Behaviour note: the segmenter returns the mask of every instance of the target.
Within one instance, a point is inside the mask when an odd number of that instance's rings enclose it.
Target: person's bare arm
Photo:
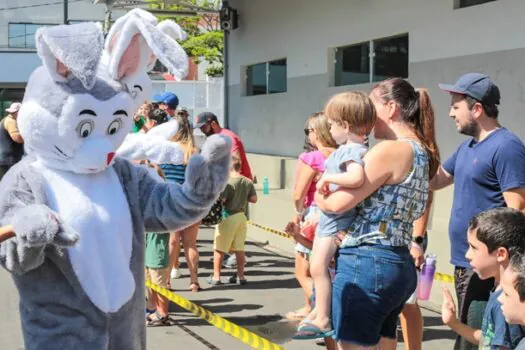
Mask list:
[[[525,188],[515,188],[517,189],[513,189],[503,192],[503,196],[507,207],[513,208],[518,210],[525,211]]]
[[[318,191],[315,198],[316,204],[322,211],[332,213],[343,213],[353,208],[377,190],[381,186],[388,183],[395,178],[400,181],[405,177],[413,163],[413,158],[411,152],[411,146],[405,143],[393,141],[383,141],[371,149],[364,157],[364,165],[365,180],[361,187],[354,189],[346,189],[342,188],[326,196],[322,196]]]
[[[248,201],[253,204],[256,203],[257,203],[258,198],[257,195],[253,195],[249,197]]]
[[[429,193],[425,209],[422,216],[413,223],[413,228],[412,237],[424,237],[427,233],[427,226],[429,221],[432,203],[433,201],[433,192],[429,190]],[[416,267],[418,267],[422,265],[424,261],[424,256],[423,247],[418,245],[413,241],[411,249],[411,254],[414,259]]]
[[[14,142],[22,144],[24,142],[22,137],[19,132],[17,125],[16,120],[13,119],[9,117],[5,120],[4,125],[5,129],[7,130],[11,138]]]
[[[362,165],[355,162],[349,162],[346,167],[346,171],[342,173],[332,174],[325,173],[322,177],[317,184],[317,189],[323,194],[328,194],[329,190],[329,184],[333,184],[345,188],[356,188],[362,186],[364,182],[364,169]]]
[[[443,167],[444,166],[440,166],[437,172],[434,176],[430,181],[430,188],[432,191],[436,191],[444,188],[449,186],[449,185],[453,184],[454,180],[454,177],[446,171]]]
[[[304,204],[307,193],[310,186],[317,173],[315,170],[303,162],[298,160],[298,174],[296,179],[296,183],[294,189],[293,197],[294,205],[296,213],[294,220],[297,224],[300,220],[300,216],[298,213],[303,212],[304,208]]]
[[[443,323],[447,325],[459,335],[464,338],[471,343],[477,345],[479,344],[481,337],[481,330],[472,328],[458,320],[456,316],[456,307],[454,301],[450,292],[445,286],[443,290],[442,319]]]

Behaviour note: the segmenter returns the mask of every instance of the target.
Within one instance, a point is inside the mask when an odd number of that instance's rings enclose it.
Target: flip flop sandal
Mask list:
[[[235,276],[231,276],[228,280],[229,283],[236,284],[237,282],[237,276],[233,275]],[[245,285],[249,282],[245,279],[239,279],[239,284],[241,285]]]
[[[293,337],[293,339],[300,340],[310,340],[314,339],[330,337],[335,333],[333,329],[327,330],[322,330],[318,327],[314,325],[310,324],[309,324],[302,327],[301,326],[301,330],[296,333]]]
[[[192,282],[190,285],[190,291],[194,292],[198,292],[203,290],[202,289],[199,284],[198,282]]]

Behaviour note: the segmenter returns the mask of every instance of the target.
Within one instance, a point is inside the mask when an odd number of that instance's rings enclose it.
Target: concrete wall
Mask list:
[[[445,159],[463,138],[456,134],[453,123],[448,119],[448,95],[437,89],[438,82],[454,82],[460,74],[470,71],[488,72],[502,89],[502,123],[525,138],[525,128],[518,126],[525,103],[521,81],[525,72],[523,63],[525,43],[525,24],[520,15],[525,9],[525,2],[520,0],[502,0],[454,11],[453,0],[396,0],[396,6],[389,0],[335,0],[328,2],[309,0],[235,0],[231,4],[238,9],[241,16],[239,28],[230,33],[229,90],[229,126],[242,137],[248,150],[254,153],[287,156],[295,156],[300,153],[303,140],[303,124],[308,115],[321,109],[328,98],[338,92],[351,89],[370,91],[370,84],[335,87],[329,87],[330,50],[335,47],[402,33],[409,33],[409,78],[414,84],[429,87],[436,108],[438,117],[438,139]],[[286,93],[252,96],[243,96],[244,66],[283,57],[287,58],[288,89]]]

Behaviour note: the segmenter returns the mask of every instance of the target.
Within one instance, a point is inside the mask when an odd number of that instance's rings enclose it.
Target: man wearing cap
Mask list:
[[[167,113],[169,119],[173,118],[176,114],[176,110],[179,104],[179,100],[177,96],[177,95],[171,92],[166,92],[162,94],[157,96],[154,96],[154,101],[158,100],[159,102],[159,107]]]
[[[21,106],[21,103],[16,102],[11,104],[11,106],[5,110],[9,114],[1,121],[0,134],[0,180],[10,168],[10,167],[17,163],[22,157],[24,152],[23,145],[23,140],[19,132],[17,125],[17,118],[18,112]]]
[[[482,281],[470,267],[469,261],[464,257],[468,249],[467,232],[470,219],[479,213],[488,209],[507,206],[525,211],[525,146],[519,138],[501,125],[498,120],[500,97],[499,89],[486,74],[469,73],[460,77],[454,85],[439,84],[440,89],[450,92],[451,98],[451,107],[449,115],[454,121],[459,132],[469,137],[440,168],[431,182],[431,189],[438,190],[454,184],[453,203],[449,225],[449,234],[451,246],[451,262],[455,267],[455,286],[459,304],[459,313],[462,322],[466,323],[470,303],[475,300],[488,300],[494,281],[490,280]]]
[[[210,112],[202,112],[197,116],[196,121],[195,128],[200,128],[201,132],[208,137],[214,134],[219,134],[227,136],[232,139],[232,155],[241,159],[241,174],[253,181],[253,177],[248,162],[243,144],[239,137],[235,133],[228,129],[221,127],[219,123],[216,115]]]

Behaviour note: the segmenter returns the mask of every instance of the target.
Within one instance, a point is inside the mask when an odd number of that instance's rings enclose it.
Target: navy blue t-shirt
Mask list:
[[[454,154],[443,164],[443,168],[454,177],[454,190],[453,203],[449,225],[449,232],[451,248],[451,264],[462,267],[469,267],[470,265],[465,256],[468,249],[467,236],[468,225],[471,218],[483,211],[493,208],[506,206],[503,196],[503,192],[513,189],[525,187],[525,147],[518,137],[503,127],[494,131],[479,143],[472,138],[461,144]]]
[[[480,341],[479,349],[486,350],[496,350],[502,347],[512,349],[516,348],[524,336],[522,329],[519,325],[511,325],[507,323],[501,309],[501,304],[496,300],[502,292],[502,288],[496,291],[491,293],[484,314],[482,324],[482,337]]]

